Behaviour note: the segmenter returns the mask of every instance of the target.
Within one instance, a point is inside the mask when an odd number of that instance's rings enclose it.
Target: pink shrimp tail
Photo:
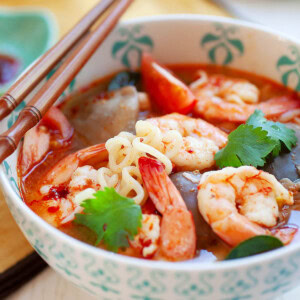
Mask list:
[[[260,103],[257,108],[262,110],[265,114],[267,118],[274,118],[278,117],[282,114],[292,110],[300,108],[300,103],[299,99],[296,98],[291,96],[279,96],[281,97],[276,97],[272,98],[265,102]]]
[[[271,230],[272,235],[276,237],[281,240],[284,245],[286,245],[290,243],[293,239],[298,230],[298,228],[287,225],[284,226],[276,229]]]

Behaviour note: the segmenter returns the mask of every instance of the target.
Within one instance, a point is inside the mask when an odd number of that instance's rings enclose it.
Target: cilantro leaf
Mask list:
[[[272,138],[268,137],[267,132],[258,127],[259,128],[255,128],[251,125],[245,124],[246,125],[241,125],[235,130],[229,134],[228,138],[228,142],[225,148],[216,153],[215,157],[216,163],[220,168],[228,166],[237,167],[244,165],[251,165],[255,167],[264,165],[266,161],[265,159],[268,154],[274,149],[275,142]]]
[[[114,188],[105,188],[104,191],[99,191],[94,194],[95,198],[86,200],[81,203],[81,206],[84,207],[84,214],[76,214],[74,222],[86,226],[92,230],[97,234],[97,238],[96,245],[100,243],[102,240],[109,250],[116,252],[120,248],[129,246],[128,239],[132,240],[138,232],[138,228],[141,227],[142,212],[139,205],[135,204],[134,200],[122,196],[117,193]]]
[[[274,147],[273,152],[273,156],[278,156],[281,150],[281,143],[285,144],[286,148],[291,151],[292,147],[296,145],[297,139],[295,135],[295,131],[287,127],[283,123],[269,121],[264,118],[264,114],[261,110],[256,110],[249,118],[245,124],[251,125],[255,128],[259,127],[268,132],[268,136],[272,138],[276,141],[276,145]]]

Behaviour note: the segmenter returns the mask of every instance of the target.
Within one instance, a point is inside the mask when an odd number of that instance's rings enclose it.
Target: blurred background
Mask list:
[[[135,2],[126,14],[125,18],[150,15],[180,13],[187,13],[215,15],[232,16],[249,20],[264,24],[300,37],[299,15],[300,11],[300,1],[296,0],[203,0],[135,0]],[[54,14],[58,22],[60,35],[66,33],[78,19],[88,11],[98,0],[1,0],[0,5],[4,7],[19,8],[29,6],[33,6],[48,9]]]
[[[99,1],[97,0],[0,0],[0,64],[10,67],[7,72],[0,72],[0,94],[4,92],[19,73],[35,59],[44,52],[58,39],[74,26],[79,19]],[[0,192],[0,299],[4,299],[4,293],[10,293],[9,299],[85,299],[89,298],[64,280],[47,267],[33,251],[17,227],[8,210]],[[211,15],[239,18],[260,23],[300,38],[299,14],[300,10],[300,1],[295,0],[172,0],[136,0],[124,16],[125,19],[141,16],[180,13],[185,13]],[[299,291],[291,294],[283,299],[300,299]],[[10,55],[16,58],[16,61],[11,61],[1,55]],[[44,269],[44,271],[35,277],[37,273]],[[1,87],[1,80],[5,81]],[[18,276],[24,272],[25,276]]]
[[[134,4],[133,4],[123,18],[139,16],[176,13],[196,13],[220,15],[226,15],[225,11],[213,2],[208,0],[135,0]],[[34,6],[48,9],[54,14],[58,22],[60,34],[63,34],[72,27],[78,19],[86,13],[98,0],[1,0],[0,5],[14,8],[28,6]]]

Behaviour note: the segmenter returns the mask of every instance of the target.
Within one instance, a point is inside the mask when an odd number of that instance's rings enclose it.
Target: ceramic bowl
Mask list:
[[[16,77],[21,74],[24,70],[29,65],[38,57],[46,51],[54,43],[57,38],[58,33],[56,21],[51,13],[45,10],[31,8],[23,9],[9,9],[0,7],[0,54],[8,55],[13,57],[18,61],[19,65],[18,72],[16,73]],[[0,86],[0,94],[4,93],[16,78],[14,78],[9,82]]]
[[[290,289],[300,282],[300,244],[296,243],[275,251],[243,259],[210,263],[200,261],[175,263],[143,260],[122,256],[93,247],[70,237],[50,226],[30,210],[21,200],[17,184],[16,164],[17,153],[10,157],[3,163],[0,173],[0,178],[9,208],[16,221],[31,244],[40,255],[52,268],[79,287],[91,294],[107,300],[141,299],[148,300],[205,299],[209,300],[226,299],[272,299]],[[98,50],[65,92],[66,95],[100,77],[125,68],[135,68],[139,65],[142,51],[149,51],[160,61],[167,64],[192,63],[207,63],[224,65],[264,76],[300,91],[300,42],[296,40],[254,24],[223,18],[188,15],[176,15],[136,19],[121,23]],[[13,114],[1,123],[1,131],[9,128],[19,111],[19,107]]]

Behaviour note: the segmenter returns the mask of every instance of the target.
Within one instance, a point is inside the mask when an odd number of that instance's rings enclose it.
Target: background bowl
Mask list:
[[[212,263],[196,262],[188,262],[175,263],[140,260],[115,254],[87,245],[64,234],[49,225],[32,212],[21,200],[18,190],[16,168],[17,152],[4,162],[0,174],[0,178],[9,208],[16,221],[33,247],[50,266],[76,285],[93,295],[101,296],[101,299],[146,299],[152,300],[183,299],[274,299],[275,296],[287,291],[300,282],[300,244],[293,244],[281,249],[260,255],[238,260]],[[100,77],[124,68],[135,68],[139,66],[142,51],[149,51],[160,61],[167,64],[194,63],[210,63],[228,66],[265,76],[300,91],[300,42],[256,25],[224,18],[186,15],[176,15],[136,19],[122,23],[109,37],[66,90],[65,95],[83,86]],[[0,123],[0,129],[3,131],[10,127],[24,103],[13,114]]]
[[[8,55],[13,57],[18,61],[19,65],[15,78],[5,84],[0,86],[0,94],[5,92],[16,78],[18,76],[38,57],[46,51],[51,46],[52,46],[57,38],[58,28],[54,17],[50,12],[41,9],[27,8],[14,10],[1,7],[0,16],[0,54]]]

